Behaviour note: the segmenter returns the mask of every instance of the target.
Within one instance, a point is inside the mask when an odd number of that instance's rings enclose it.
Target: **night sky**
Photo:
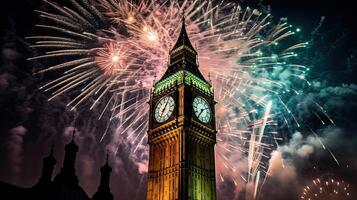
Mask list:
[[[315,177],[332,177],[345,180],[357,192],[357,116],[357,28],[356,23],[357,15],[356,8],[351,0],[327,1],[305,0],[266,0],[260,1],[246,0],[241,4],[256,8],[270,9],[275,21],[286,16],[290,23],[301,29],[300,36],[304,41],[309,41],[310,45],[301,58],[303,64],[311,68],[308,77],[313,86],[301,95],[288,100],[292,104],[298,102],[307,107],[311,104],[310,99],[318,99],[320,103],[333,118],[335,125],[315,129],[338,159],[340,166],[335,163],[329,154],[316,146],[310,137],[302,137],[297,133],[291,133],[282,146],[283,157],[287,161],[285,169],[277,169],[273,177],[266,182],[262,194],[267,199],[296,199],[303,186]],[[42,158],[47,155],[51,144],[55,143],[55,155],[57,162],[55,175],[59,171],[62,163],[64,145],[69,141],[74,127],[80,129],[75,141],[80,145],[79,156],[77,166],[80,183],[90,196],[96,191],[99,183],[99,169],[104,163],[105,148],[96,134],[105,128],[106,122],[96,120],[99,112],[82,109],[73,113],[66,109],[67,96],[62,96],[51,102],[47,102],[47,96],[37,90],[42,77],[31,75],[37,64],[25,61],[32,54],[24,37],[31,35],[34,31],[33,25],[39,20],[34,10],[43,6],[40,0],[13,0],[2,2],[0,24],[1,55],[0,68],[0,181],[26,187],[30,187],[36,183],[40,173]],[[129,145],[122,142],[115,162],[118,167],[112,175],[111,189],[116,199],[144,199],[146,175],[130,156],[125,153]],[[219,187],[218,199],[234,199],[236,190],[230,182]],[[304,147],[311,146],[314,150],[303,155],[296,153]],[[295,110],[298,116],[306,121],[310,120],[302,110]]]

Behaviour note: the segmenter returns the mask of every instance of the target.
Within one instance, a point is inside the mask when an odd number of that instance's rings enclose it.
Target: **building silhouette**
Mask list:
[[[53,172],[56,162],[57,162],[53,155],[54,149],[54,145],[52,145],[50,154],[46,157],[43,159],[43,163],[41,175],[38,182],[34,187],[35,188],[47,187],[51,184],[52,180]]]
[[[113,195],[111,194],[109,185],[110,181],[110,176],[112,169],[109,165],[108,162],[108,152],[105,165],[101,167],[101,175],[100,184],[98,188],[98,190],[94,195],[92,199],[93,200],[113,200]]]
[[[43,159],[42,171],[38,182],[31,188],[24,188],[0,182],[0,191],[2,200],[10,199],[13,200],[21,199],[58,200],[113,200],[113,195],[111,194],[109,185],[110,181],[110,174],[112,170],[109,165],[108,152],[105,164],[101,169],[101,175],[100,184],[97,191],[92,198],[88,196],[79,184],[78,178],[76,175],[75,166],[76,156],[79,148],[74,139],[74,132],[71,142],[65,145],[65,155],[62,167],[59,174],[56,175],[54,179],[52,179],[54,168],[56,164],[56,160],[53,155],[54,147],[53,145],[49,155]]]
[[[215,105],[213,89],[211,83],[205,80],[199,69],[197,53],[190,41],[185,26],[185,19],[183,17],[181,31],[177,41],[170,53],[169,63],[167,70],[161,79],[154,84],[150,100],[150,112],[148,136],[148,143],[150,147],[149,158],[149,164],[147,184],[147,200],[216,200],[215,166],[214,147],[216,143],[216,132],[214,108]]]

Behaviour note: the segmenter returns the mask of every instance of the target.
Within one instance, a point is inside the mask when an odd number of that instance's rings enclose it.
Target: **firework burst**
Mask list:
[[[323,179],[317,178],[313,180],[312,179],[312,183],[304,187],[303,191],[301,195],[300,199],[311,200],[323,200],[327,199],[330,200],[340,200],[344,199],[345,200],[352,199],[351,196],[350,185],[341,180],[331,179],[333,178]]]
[[[252,183],[256,186],[252,199],[256,196],[266,177],[267,165],[270,155],[282,139],[278,132],[278,122],[282,121],[285,126],[301,126],[283,100],[285,95],[299,94],[300,90],[298,85],[310,85],[305,78],[308,68],[295,62],[298,50],[305,47],[308,43],[282,45],[286,39],[295,34],[285,20],[274,25],[270,23],[270,15],[255,10],[241,8],[238,4],[212,1],[139,1],[135,3],[130,1],[108,0],[68,0],[68,6],[47,1],[43,1],[50,6],[49,11],[37,11],[45,22],[36,26],[48,32],[41,36],[28,37],[32,42],[31,47],[38,49],[40,54],[29,59],[52,65],[38,71],[37,74],[56,72],[62,75],[40,87],[51,94],[50,100],[69,91],[74,91],[78,94],[67,105],[74,109],[84,102],[92,102],[91,109],[97,106],[103,106],[103,112],[111,112],[110,122],[115,121],[117,128],[114,134],[119,134],[134,146],[131,153],[137,156],[137,162],[145,163],[137,153],[139,149],[145,149],[147,122],[149,108],[147,104],[151,88],[157,77],[161,77],[166,69],[170,50],[179,33],[181,16],[186,15],[187,30],[194,45],[198,52],[200,69],[213,84],[218,105],[216,114],[218,131],[217,163],[223,163],[216,168],[219,172],[218,180],[224,181],[228,176],[237,186],[240,182]],[[237,162],[245,162],[246,169],[238,169]],[[106,130],[101,137],[101,141],[108,135]]]

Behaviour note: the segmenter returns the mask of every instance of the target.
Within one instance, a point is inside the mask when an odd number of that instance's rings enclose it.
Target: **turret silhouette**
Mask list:
[[[41,176],[37,185],[49,185],[52,181],[52,177],[54,168],[56,163],[56,159],[53,156],[54,149],[54,145],[52,145],[51,150],[49,155],[43,159],[43,164]]]
[[[65,155],[63,165],[60,172],[56,177],[54,181],[55,182],[60,182],[71,185],[78,185],[78,179],[75,173],[75,162],[77,153],[79,148],[78,147],[74,140],[75,138],[75,131],[73,131],[73,134],[71,142],[66,145],[65,148]]]
[[[56,161],[53,155],[54,149],[53,144],[49,155],[43,159],[42,171],[38,182],[32,188],[24,188],[0,182],[0,189],[1,197],[10,197],[15,200],[31,199],[46,200],[90,200],[90,199],[79,183],[76,173],[75,166],[76,158],[79,148],[75,141],[75,132],[73,132],[72,140],[67,144],[65,146],[65,156],[63,161],[63,165],[60,171],[52,181],[52,177]],[[110,190],[110,177],[112,169],[109,165],[109,156],[107,152],[106,163],[100,168],[101,174],[100,184],[98,190],[94,195],[92,199],[95,200],[113,200],[113,196]]]
[[[75,141],[75,132],[73,132],[72,141],[65,146],[65,155],[62,168],[59,174],[55,178],[53,182],[53,186],[51,194],[53,200],[89,200],[89,198],[82,188],[80,187],[78,178],[75,172],[75,164],[77,153],[79,148]]]
[[[94,195],[92,199],[95,200],[113,200],[113,195],[111,194],[109,185],[110,183],[110,176],[112,169],[108,164],[109,156],[108,151],[107,153],[106,162],[104,166],[102,166],[100,170],[101,172],[101,177],[100,184],[98,188],[98,190]]]

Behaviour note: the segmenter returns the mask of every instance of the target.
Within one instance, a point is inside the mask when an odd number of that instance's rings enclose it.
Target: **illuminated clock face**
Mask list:
[[[173,112],[174,111],[175,103],[174,99],[170,96],[166,96],[161,99],[160,100],[157,104],[155,110],[155,120],[160,123],[167,121],[169,119]]]
[[[211,112],[212,114],[210,107],[208,103],[204,98],[200,97],[196,97],[193,102],[193,106],[194,112],[196,116],[200,121],[204,123],[208,123],[211,119]]]

